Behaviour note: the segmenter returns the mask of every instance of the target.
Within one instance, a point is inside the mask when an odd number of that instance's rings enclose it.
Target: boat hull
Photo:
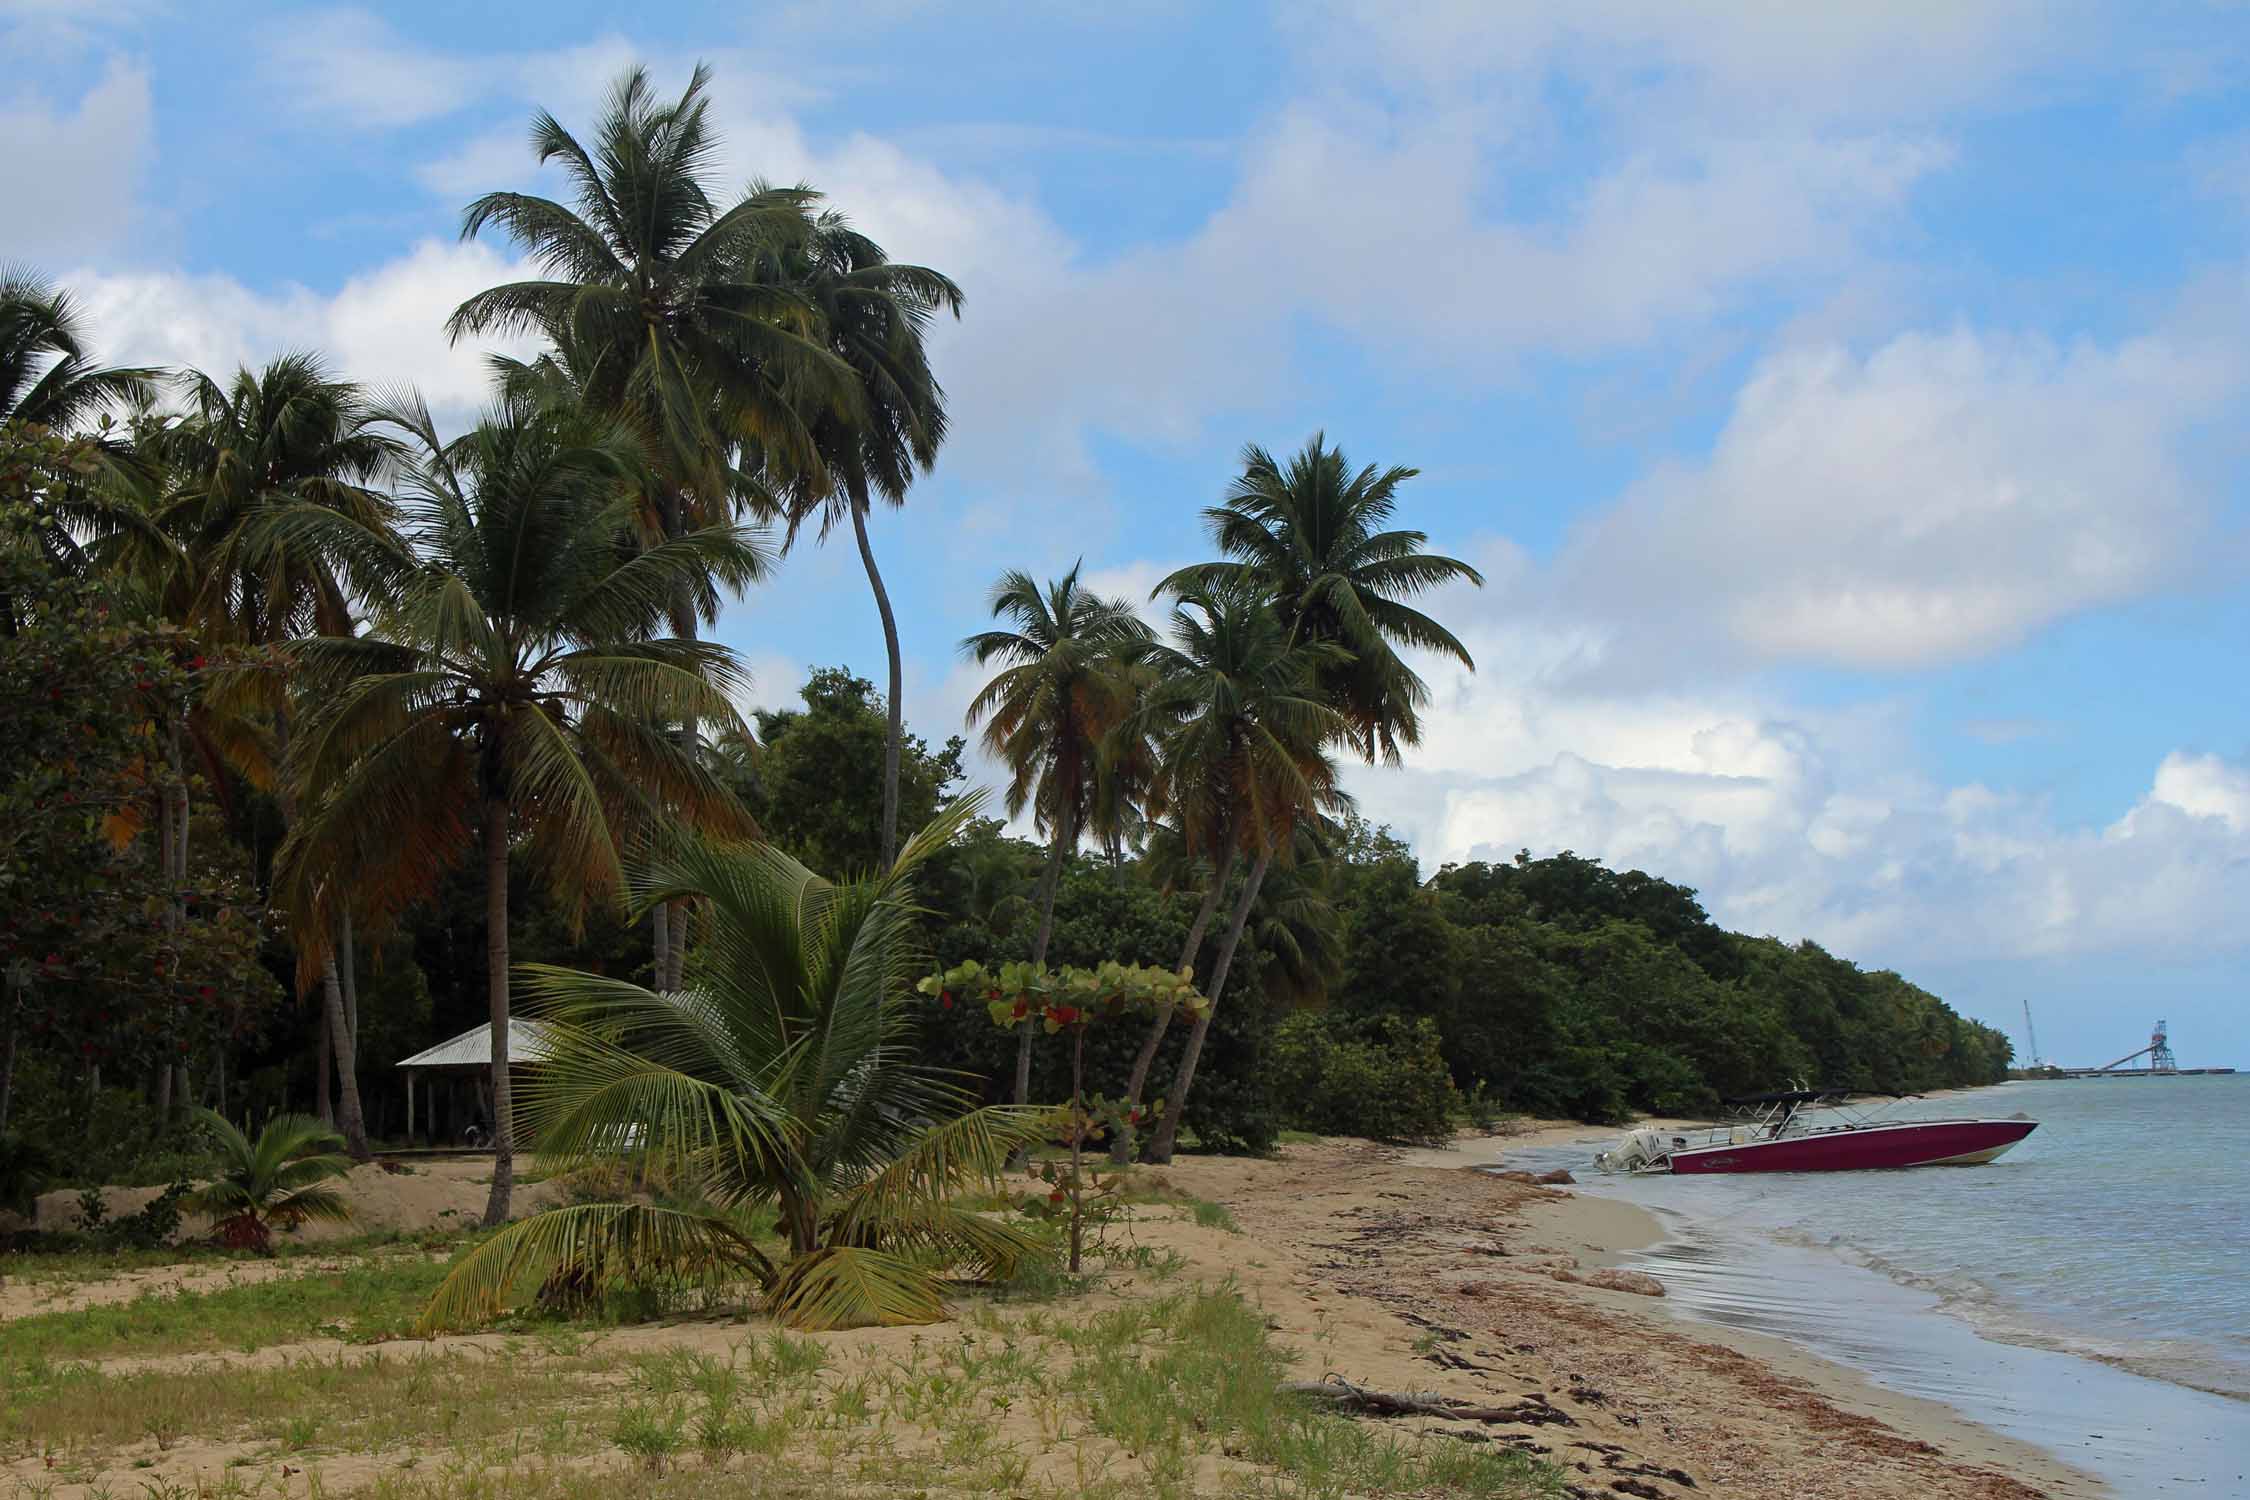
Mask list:
[[[1775,1140],[1720,1144],[1675,1151],[1668,1158],[1671,1173],[1684,1175],[1888,1169],[1936,1165],[1975,1165],[1997,1158],[2036,1129],[2036,1122],[2021,1120],[1956,1120],[1838,1128]]]

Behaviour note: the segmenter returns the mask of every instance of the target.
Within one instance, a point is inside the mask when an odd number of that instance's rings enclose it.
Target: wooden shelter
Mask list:
[[[470,1126],[481,1124],[488,1137],[492,1115],[490,1094],[491,1030],[489,1023],[471,1029],[396,1064],[405,1076],[407,1095],[407,1138],[411,1145],[418,1136],[417,1086],[422,1096],[421,1122],[426,1125],[431,1145],[457,1144]],[[538,1021],[510,1018],[508,1035],[511,1069],[536,1065],[550,1054],[543,1026]]]

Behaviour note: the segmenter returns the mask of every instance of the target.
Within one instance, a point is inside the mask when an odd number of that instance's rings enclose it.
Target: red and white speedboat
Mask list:
[[[1689,1134],[1648,1128],[1632,1130],[1618,1146],[1597,1156],[1595,1164],[1605,1171],[1717,1174],[1849,1170],[1980,1164],[1996,1159],[2037,1128],[2037,1122],[2021,1116],[2009,1119],[1890,1120],[1851,1105],[1842,1091],[1795,1090],[1730,1101],[1740,1112],[1738,1120]]]

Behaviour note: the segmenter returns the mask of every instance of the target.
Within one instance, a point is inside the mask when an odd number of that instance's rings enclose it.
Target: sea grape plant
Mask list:
[[[1090,1212],[1115,1195],[1123,1178],[1117,1173],[1089,1175],[1084,1169],[1083,1147],[1114,1130],[1135,1127],[1162,1108],[1161,1100],[1140,1107],[1086,1096],[1082,1085],[1085,1032],[1094,1024],[1168,1008],[1193,1020],[1208,1011],[1211,1002],[1195,989],[1191,971],[1107,961],[1094,968],[1067,967],[1052,971],[1023,962],[1008,962],[995,969],[973,959],[922,979],[917,989],[944,1010],[981,1003],[993,1025],[1007,1031],[1035,1017],[1049,1036],[1067,1032],[1071,1038],[1072,1096],[1062,1129],[1072,1152],[1067,1169],[1045,1163],[1037,1173],[1052,1191],[1031,1203],[1032,1211],[1069,1219],[1071,1273],[1081,1270],[1083,1233]]]

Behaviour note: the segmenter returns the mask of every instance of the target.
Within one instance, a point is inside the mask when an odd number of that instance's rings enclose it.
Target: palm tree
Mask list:
[[[776,273],[817,312],[830,352],[853,374],[857,399],[848,406],[829,405],[810,416],[809,427],[822,463],[792,486],[791,531],[817,513],[821,539],[847,515],[884,630],[888,667],[887,713],[881,834],[882,860],[891,861],[897,848],[902,721],[902,652],[895,614],[869,539],[866,519],[874,497],[902,507],[916,472],[931,468],[947,428],[944,394],[927,360],[926,331],[934,314],[948,309],[958,318],[963,296],[953,281],[926,267],[891,262],[880,245],[850,227],[843,215],[830,210],[819,215],[810,238],[780,250]]]
[[[103,479],[147,482],[148,465],[138,462],[133,444],[103,430],[87,433],[88,423],[140,409],[154,394],[162,372],[149,367],[103,367],[92,357],[89,333],[71,296],[26,269],[0,266],[0,424],[21,422],[88,437]],[[108,493],[108,486],[73,476],[53,488],[46,505],[53,522],[42,530],[42,541],[55,561],[75,569],[87,563],[80,539],[88,533],[137,532],[144,541],[160,546],[140,509]],[[13,630],[17,623],[12,606],[0,610],[0,629]]]
[[[738,588],[764,575],[770,557],[755,531],[715,525],[647,549],[630,540],[633,500],[620,486],[640,449],[624,427],[589,424],[582,414],[514,399],[448,444],[419,403],[394,415],[420,449],[402,468],[414,551],[391,553],[382,603],[362,636],[301,640],[296,657],[331,696],[296,748],[292,768],[297,785],[323,791],[282,847],[276,881],[292,911],[328,913],[343,899],[329,872],[352,872],[355,907],[385,916],[426,892],[480,835],[486,870],[495,1176],[485,1218],[495,1225],[507,1216],[513,1183],[507,900],[509,851],[519,837],[574,903],[622,888],[616,831],[622,819],[644,822],[652,801],[702,825],[746,834],[749,821],[694,748],[682,745],[664,725],[698,721],[740,728],[728,691],[742,681],[731,653],[713,643],[653,636],[682,587],[706,575]]]
[[[1429,701],[1428,686],[1396,653],[1403,646],[1447,654],[1474,671],[1469,652],[1451,632],[1404,601],[1452,581],[1484,582],[1468,563],[1424,552],[1424,532],[1384,529],[1395,511],[1397,489],[1419,471],[1403,467],[1350,471],[1343,453],[1316,434],[1284,468],[1255,443],[1244,448],[1242,474],[1232,482],[1221,506],[1205,511],[1210,534],[1227,560],[1183,567],[1158,588],[1236,581],[1266,589],[1292,639],[1333,643],[1346,651],[1321,669],[1320,688],[1344,716],[1348,745],[1367,760],[1400,761],[1400,747],[1420,742],[1419,710]]]
[[[769,273],[778,252],[810,237],[813,191],[759,187],[723,209],[710,168],[720,145],[707,120],[709,70],[700,64],[676,102],[659,101],[643,68],[623,73],[595,124],[591,150],[544,110],[533,120],[532,145],[540,163],[559,162],[573,190],[575,207],[531,194],[492,192],[476,199],[463,215],[463,239],[496,225],[511,235],[547,277],[493,287],[463,302],[446,325],[454,341],[468,334],[535,332],[555,346],[543,372],[574,399],[633,427],[652,461],[639,489],[641,531],[658,543],[737,519],[746,505],[765,514],[773,503],[759,468],[782,478],[821,472],[822,456],[808,423],[813,416],[856,413],[861,399],[852,371],[826,349],[820,315],[797,290]],[[718,600],[708,581],[684,575],[669,615],[672,634],[684,640],[715,618]],[[686,925],[661,908],[651,915],[658,984],[676,984],[686,945]],[[683,743],[694,740],[695,725],[678,726]]]
[[[618,1140],[634,1140],[707,1200],[701,1212],[621,1203],[552,1210],[502,1230],[455,1266],[425,1314],[425,1327],[455,1326],[496,1312],[512,1287],[533,1283],[576,1290],[669,1273],[716,1284],[755,1278],[775,1314],[802,1328],[930,1322],[943,1315],[941,1273],[954,1265],[997,1279],[1047,1252],[1021,1229],[958,1205],[956,1194],[995,1183],[1005,1155],[1051,1129],[1051,1111],[978,1106],[960,1082],[913,1062],[917,1010],[908,997],[920,970],[913,872],[976,812],[974,797],[941,813],[885,872],[832,884],[771,845],[688,844],[660,858],[635,882],[640,902],[692,896],[716,914],[687,989],[668,993],[569,969],[526,965],[525,975],[550,1051],[525,1095],[544,1158],[560,1169],[614,1153]],[[775,1211],[789,1251],[778,1264],[751,1243],[741,1226],[753,1209]]]
[[[347,1176],[353,1162],[337,1152],[345,1141],[322,1121],[303,1115],[281,1115],[268,1122],[253,1142],[225,1116],[205,1108],[194,1113],[209,1134],[221,1160],[220,1175],[182,1200],[182,1208],[211,1217],[215,1238],[228,1247],[270,1253],[273,1228],[293,1228],[307,1221],[346,1222],[351,1218],[348,1201],[326,1183]]]
[[[1342,732],[1342,717],[1319,691],[1318,675],[1342,655],[1337,646],[1294,639],[1254,582],[1222,579],[1214,585],[1180,584],[1173,618],[1174,644],[1155,644],[1148,655],[1162,682],[1153,702],[1161,768],[1152,797],[1152,813],[1175,816],[1182,825],[1224,829],[1226,844],[1206,905],[1224,885],[1226,855],[1246,852],[1253,860],[1216,957],[1208,992],[1215,1010],[1245,925],[1276,852],[1286,853],[1297,823],[1318,810],[1340,804],[1333,766],[1322,749]],[[1161,1123],[1149,1146],[1150,1160],[1169,1161],[1210,1022],[1208,1009],[1194,1023]],[[1159,1041],[1170,1016],[1161,1013],[1151,1035]]]
[[[146,445],[172,486],[157,508],[156,522],[176,543],[165,613],[202,640],[268,649],[309,634],[349,635],[354,627],[352,578],[341,559],[357,548],[380,547],[391,533],[392,503],[371,483],[388,471],[399,451],[360,386],[333,378],[317,356],[291,353],[256,371],[241,369],[226,385],[197,371],[183,377],[184,417],[146,427]],[[324,1066],[334,1056],[343,1135],[354,1157],[370,1155],[356,1075],[356,1042],[338,974],[333,924],[298,935],[301,979],[317,978],[323,997]],[[293,725],[288,683],[282,674],[252,671],[234,676],[236,726],[251,706],[269,714],[275,731],[270,760],[286,756]],[[276,788],[285,824],[300,812],[294,789],[284,782]],[[246,737],[236,735],[238,757],[270,758]],[[179,779],[183,827],[185,777]]]
[[[149,367],[105,367],[93,359],[89,335],[74,299],[50,282],[20,267],[0,267],[0,422],[22,421],[72,433],[106,412],[129,407],[151,396],[162,372]]]
[[[991,615],[1013,622],[1015,629],[983,631],[962,641],[961,652],[982,668],[1001,662],[1002,668],[973,699],[965,717],[972,728],[983,720],[985,748],[1012,771],[1006,799],[1011,818],[1031,807],[1036,825],[1049,831],[1049,853],[1038,891],[1039,920],[1030,962],[1035,972],[1045,964],[1060,873],[1095,808],[1101,747],[1130,704],[1130,684],[1123,669],[1148,646],[1152,635],[1125,600],[1094,595],[1079,584],[1080,564],[1043,589],[1028,573],[1011,569],[995,583],[988,598]],[[1027,1104],[1035,1022],[1028,1019],[1019,1028],[1014,1101]]]

